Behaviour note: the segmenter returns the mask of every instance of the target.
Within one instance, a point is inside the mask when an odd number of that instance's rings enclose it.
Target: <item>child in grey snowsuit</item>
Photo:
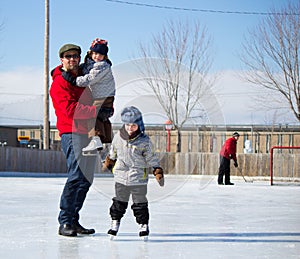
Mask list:
[[[121,113],[121,119],[124,124],[120,130],[114,136],[109,154],[106,158],[103,166],[113,171],[115,183],[115,196],[112,204],[110,208],[110,214],[112,221],[111,229],[107,233],[115,237],[119,229],[120,222],[126,211],[131,194],[133,203],[131,207],[137,222],[140,226],[139,236],[148,236],[149,232],[149,218],[148,201],[146,196],[147,192],[148,174],[150,167],[160,186],[164,186],[164,179],[163,170],[160,166],[159,159],[153,150],[151,141],[144,131],[144,125],[141,112],[135,106],[131,106],[123,109]]]

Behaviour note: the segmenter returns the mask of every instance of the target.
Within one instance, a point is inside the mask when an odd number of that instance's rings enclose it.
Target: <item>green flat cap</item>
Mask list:
[[[64,53],[71,50],[75,50],[78,51],[79,55],[81,54],[81,48],[78,46],[74,44],[66,44],[62,46],[59,50],[59,57],[62,58]]]

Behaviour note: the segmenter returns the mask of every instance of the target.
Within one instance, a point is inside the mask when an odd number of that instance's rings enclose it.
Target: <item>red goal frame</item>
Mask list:
[[[273,185],[273,150],[276,149],[300,149],[300,146],[273,146],[272,148],[271,146],[270,153],[270,184]]]

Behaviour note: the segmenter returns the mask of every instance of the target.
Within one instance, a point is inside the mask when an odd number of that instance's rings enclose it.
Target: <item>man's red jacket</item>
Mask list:
[[[73,86],[62,77],[62,65],[55,67],[55,69],[51,72],[53,81],[50,90],[50,94],[57,118],[57,123],[56,125],[60,136],[65,133],[69,133],[88,134],[87,119],[96,118],[96,106],[91,106],[92,102],[92,96],[90,91],[88,87],[86,88]]]
[[[227,139],[223,145],[220,152],[220,155],[228,159],[232,159],[231,158],[236,162],[237,161],[236,154],[236,148],[237,142],[235,138],[234,137],[230,137],[232,138]]]

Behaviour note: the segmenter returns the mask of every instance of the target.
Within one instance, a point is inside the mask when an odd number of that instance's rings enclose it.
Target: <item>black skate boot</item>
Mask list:
[[[149,232],[149,228],[148,224],[140,224],[139,235],[141,237],[145,240],[143,241],[147,241],[148,239]]]
[[[113,240],[115,236],[116,236],[119,229],[120,224],[120,220],[112,220],[111,223],[111,227],[108,231],[109,236],[110,234],[110,239]]]

